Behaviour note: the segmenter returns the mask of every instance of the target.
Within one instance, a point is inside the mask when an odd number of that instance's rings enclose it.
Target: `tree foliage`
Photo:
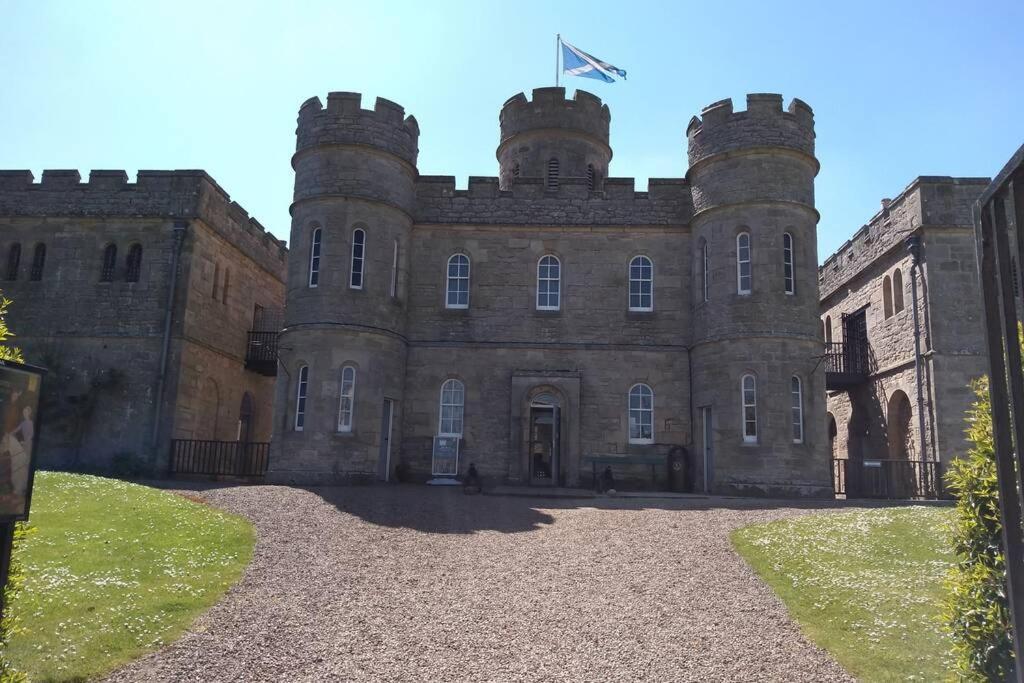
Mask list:
[[[6,321],[6,316],[8,309],[12,302],[3,296],[2,292],[0,292],[0,360],[23,362],[23,358],[20,349],[10,344],[9,339],[14,336],[8,327]]]

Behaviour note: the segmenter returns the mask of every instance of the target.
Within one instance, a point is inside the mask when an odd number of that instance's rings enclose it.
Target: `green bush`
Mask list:
[[[0,683],[22,683],[28,681],[27,675],[16,669],[11,663],[8,656],[8,647],[11,636],[20,630],[17,618],[13,616],[10,609],[5,609],[3,617],[0,621]],[[3,600],[5,607],[9,606],[24,582],[24,570],[18,556],[17,550],[32,529],[25,523],[17,523],[15,527],[12,557],[10,566],[8,583],[3,590]]]
[[[1006,573],[1003,549],[991,411],[987,379],[983,378],[972,385],[978,399],[968,413],[968,438],[973,445],[965,457],[953,461],[946,475],[946,485],[956,498],[956,506],[953,527],[953,545],[958,559],[947,580],[947,595],[944,614],[947,629],[952,639],[957,673],[963,681],[1004,681],[1013,678],[1014,660],[1006,585]]]

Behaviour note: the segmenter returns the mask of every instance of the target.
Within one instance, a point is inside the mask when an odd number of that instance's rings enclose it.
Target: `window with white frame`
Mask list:
[[[364,276],[365,250],[365,243],[366,235],[364,229],[355,229],[352,234],[351,272],[350,277],[350,288],[357,289],[362,289]]]
[[[311,289],[318,286],[319,278],[321,252],[322,228],[315,228],[312,232],[311,238],[308,285]]]
[[[791,376],[791,402],[792,424],[792,441],[795,443],[802,443],[804,436],[802,390],[801,382],[800,378],[796,376]]]
[[[629,311],[653,311],[653,263],[647,256],[636,256],[629,263]]]
[[[537,285],[537,301],[536,306],[538,310],[560,310],[560,262],[558,258],[552,255],[545,255],[538,262]]]
[[[341,371],[339,398],[339,408],[337,430],[340,432],[351,432],[353,423],[354,401],[354,395],[356,375],[356,369],[351,366],[344,366]]]
[[[709,247],[706,240],[702,240],[702,285],[703,301],[709,301],[709,293],[710,262]]]
[[[452,436],[461,437],[463,432],[463,420],[465,393],[464,385],[460,380],[450,379],[443,383],[440,396],[439,425],[438,436]]]
[[[303,365],[299,369],[297,376],[296,405],[295,412],[295,431],[303,431],[304,427],[306,412],[306,405],[309,369],[307,365]]]
[[[630,388],[628,400],[629,416],[629,442],[636,444],[648,444],[653,443],[653,391],[647,384],[637,384]]]
[[[757,418],[756,395],[756,378],[752,375],[748,374],[743,376],[741,382],[741,387],[743,415],[743,440],[749,443],[753,443],[757,441]]]
[[[737,293],[742,295],[751,294],[752,288],[751,251],[750,234],[746,232],[742,232],[737,235],[736,241],[737,249]]]
[[[447,270],[446,299],[446,307],[452,309],[468,309],[469,299],[470,263],[468,256],[461,254],[454,254],[448,259]]]
[[[399,260],[399,241],[396,237],[394,241],[393,254],[393,261],[392,274],[390,288],[390,297],[397,297],[398,282],[399,270],[398,272]]]
[[[795,294],[794,253],[794,247],[792,235],[788,232],[783,234],[783,255],[784,277],[784,290],[786,294]]]

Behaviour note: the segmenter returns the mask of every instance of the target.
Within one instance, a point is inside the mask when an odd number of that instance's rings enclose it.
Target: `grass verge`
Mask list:
[[[180,636],[197,615],[217,601],[242,574],[251,557],[256,534],[248,521],[165,491],[111,479],[63,473],[39,472],[36,477],[30,523],[36,530],[19,550],[25,569],[25,586],[11,606],[23,630],[12,638],[9,651],[12,662],[34,681],[82,680],[99,676]]]
[[[953,562],[948,529],[953,511],[949,508],[903,507],[812,515],[742,528],[732,533],[733,545],[759,575],[778,594],[810,639],[831,653],[839,663],[862,681],[942,681],[950,676],[950,641],[942,630],[940,615],[944,578]]]

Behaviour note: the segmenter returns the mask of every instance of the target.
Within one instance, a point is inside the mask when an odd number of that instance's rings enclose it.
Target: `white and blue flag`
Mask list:
[[[618,68],[587,53],[559,39],[562,47],[563,67],[563,73],[570,75],[598,79],[607,82],[615,82],[614,75],[626,79],[626,71]]]

